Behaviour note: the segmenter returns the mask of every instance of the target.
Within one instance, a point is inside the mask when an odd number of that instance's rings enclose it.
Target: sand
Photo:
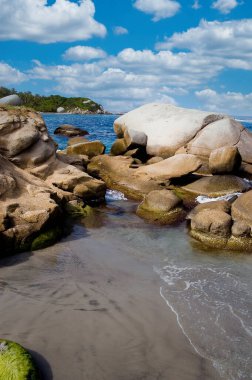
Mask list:
[[[121,246],[119,241],[113,239],[113,230],[97,239],[90,233],[86,234],[78,230],[67,239],[51,248],[31,254],[23,254],[3,261],[0,270],[0,300],[1,304],[0,321],[0,337],[17,341],[30,349],[42,370],[44,380],[70,380],[211,380],[220,378],[210,363],[198,355],[180,329],[175,315],[160,296],[160,279],[154,272],[149,258],[140,258],[125,246]]]

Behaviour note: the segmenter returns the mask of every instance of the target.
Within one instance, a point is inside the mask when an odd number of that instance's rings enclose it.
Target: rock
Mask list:
[[[232,227],[232,235],[236,237],[246,237],[250,236],[251,232],[251,227],[246,224],[246,223],[238,221],[235,221]]]
[[[215,176],[204,177],[188,185],[182,187],[182,190],[186,192],[191,194],[196,197],[200,195],[204,195],[210,197],[217,197],[222,196],[233,193],[238,193],[246,191],[249,189],[249,185],[245,181],[238,177],[231,175],[213,175]]]
[[[127,144],[126,144],[124,139],[117,139],[113,144],[111,148],[111,154],[115,156],[119,155],[123,155],[127,150]]]
[[[0,104],[8,105],[13,106],[19,106],[23,104],[21,103],[23,103],[21,99],[18,95],[14,94],[12,95],[11,95],[4,97],[0,99]]]
[[[40,378],[37,368],[30,354],[23,347],[18,344],[4,339],[0,339],[0,373],[3,380],[11,379],[16,380],[39,380]]]
[[[231,210],[231,203],[225,200],[221,200],[219,201],[215,201],[199,204],[187,215],[187,219],[192,219],[195,215],[201,211],[206,210],[216,210],[224,212],[228,214],[230,214]]]
[[[172,191],[166,190],[156,190],[151,192],[145,196],[143,202],[138,206],[137,211],[137,215],[152,222],[156,222],[160,224],[171,224],[179,221],[183,219],[186,214],[181,206],[181,201]]]
[[[163,158],[161,157],[155,156],[157,157],[153,157],[149,159],[146,163],[148,165],[156,164],[157,163],[163,161]]]
[[[68,146],[75,145],[80,143],[89,142],[89,140],[83,137],[79,136],[78,137],[74,137],[69,139],[67,143]]]
[[[200,232],[207,233],[223,237],[229,237],[231,233],[232,219],[230,215],[220,210],[209,209],[205,209],[198,212],[191,218],[191,229],[196,230]]]
[[[79,143],[74,145],[68,146],[67,149],[67,154],[70,155],[77,155],[81,154],[82,155],[86,155],[90,158],[91,158],[95,156],[102,155],[105,151],[105,147],[103,143],[99,141],[93,141],[91,142]]]
[[[67,137],[71,137],[84,136],[89,134],[87,131],[77,127],[71,125],[66,124],[59,126],[54,132],[54,134],[59,135],[65,136]]]
[[[197,171],[200,167],[202,163],[198,158],[192,155],[180,154],[161,161],[155,164],[150,165],[139,168],[136,173],[138,174],[145,174],[152,177],[169,179],[174,178],[178,178]]]
[[[58,112],[56,113],[64,113],[65,112],[65,108],[63,107],[58,107],[56,111]]]
[[[236,221],[240,221],[246,224],[252,228],[252,190],[249,191],[241,195],[232,205],[232,218]]]
[[[210,154],[209,159],[209,166],[210,170],[213,174],[220,173],[230,173],[236,171],[240,168],[241,162],[241,157],[238,148],[233,146],[227,146],[212,151]]]
[[[239,123],[233,119],[225,115],[181,108],[168,104],[147,104],[128,113],[118,118],[114,124],[114,130],[119,138],[125,138],[128,144],[137,144],[146,146],[147,154],[166,158],[172,156],[177,152],[182,153],[187,153],[196,155],[207,160],[212,151],[227,146],[236,146],[239,150],[243,162],[252,163],[252,134]]]
[[[61,161],[69,165],[72,165],[83,171],[83,170],[87,168],[87,166],[90,161],[87,155],[69,155],[62,153],[57,153],[57,158]]]

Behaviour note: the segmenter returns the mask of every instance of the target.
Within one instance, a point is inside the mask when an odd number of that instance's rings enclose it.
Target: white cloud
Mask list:
[[[78,61],[83,61],[88,60],[105,58],[106,56],[107,55],[105,51],[101,49],[88,46],[76,46],[70,48],[66,50],[63,56],[63,58],[67,60]]]
[[[205,108],[213,111],[231,113],[229,114],[237,115],[237,112],[244,115],[251,114],[252,104],[252,93],[245,94],[238,92],[229,92],[219,93],[213,90],[208,88],[201,91],[196,91],[195,93],[197,97],[202,103]]]
[[[252,19],[243,19],[241,20],[227,21],[223,22],[215,21],[210,22],[202,20],[198,27],[189,29],[185,32],[179,33],[175,33],[169,38],[166,37],[164,42],[156,44],[157,49],[185,49],[190,51],[199,57],[207,57],[212,62],[218,63],[224,67],[229,67],[234,68],[252,70]]]
[[[119,26],[117,26],[113,28],[113,33],[116,35],[125,35],[129,33],[127,29],[125,27]]]
[[[212,8],[219,10],[221,13],[226,14],[230,13],[233,9],[237,7],[239,4],[237,0],[216,0],[218,1],[214,1],[213,5],[212,3]]]
[[[11,85],[17,84],[22,82],[26,80],[27,79],[25,74],[5,63],[1,63],[0,61],[0,86]]]
[[[199,0],[194,0],[194,2],[192,6],[193,9],[197,10],[201,8],[201,6],[199,2]]]
[[[176,14],[177,14],[180,9],[180,4],[178,1],[172,0],[136,0],[135,4],[134,2],[134,7],[143,12],[149,14],[153,15],[153,19],[152,20],[156,22],[157,21],[167,18],[172,17]]]
[[[69,42],[88,39],[94,36],[98,36],[102,37],[106,35],[106,30],[105,26],[99,23],[94,19],[95,11],[95,7],[92,0],[79,0],[78,3],[67,0],[57,0],[50,6],[47,5],[47,0],[1,0],[0,25],[0,40],[24,40],[35,41],[41,43],[50,43],[64,41]]]

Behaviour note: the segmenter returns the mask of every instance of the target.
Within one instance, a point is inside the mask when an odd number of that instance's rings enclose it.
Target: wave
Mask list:
[[[106,197],[105,197],[107,201],[114,201],[127,200],[127,199],[123,193],[115,190],[107,190],[106,195]]]

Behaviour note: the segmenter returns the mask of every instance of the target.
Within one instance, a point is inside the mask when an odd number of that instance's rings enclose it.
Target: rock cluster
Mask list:
[[[56,145],[49,135],[45,124],[42,118],[38,113],[19,108],[7,109],[0,106],[0,230],[1,254],[10,254],[16,251],[38,247],[43,239],[47,245],[49,240],[54,241],[61,232],[62,220],[62,214],[68,203],[73,201],[82,202],[98,201],[104,199],[106,188],[105,182],[93,178],[85,172],[85,158],[77,157],[79,165],[73,166],[67,159],[56,153]]]

